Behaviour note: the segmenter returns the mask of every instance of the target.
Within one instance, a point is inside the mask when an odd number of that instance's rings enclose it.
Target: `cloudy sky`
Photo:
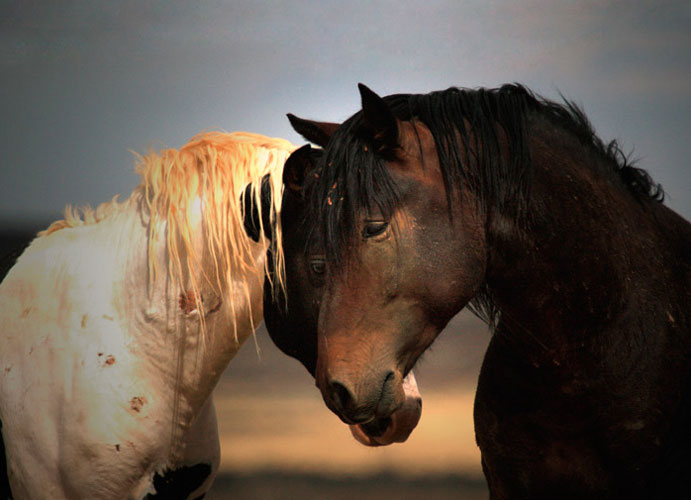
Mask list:
[[[667,189],[669,206],[691,219],[691,170],[687,153],[691,140],[691,4],[685,1],[601,1],[557,2],[553,0],[353,1],[211,1],[1,0],[0,5],[0,164],[0,224],[4,227],[18,221],[40,221],[58,218],[66,204],[97,204],[117,193],[128,194],[138,183],[130,150],[144,152],[149,145],[178,147],[202,129],[246,130],[302,142],[290,128],[284,113],[334,121],[343,120],[358,109],[357,82],[364,82],[380,94],[399,92],[426,92],[453,86],[497,86],[507,82],[521,82],[547,97],[558,98],[559,92],[581,104],[604,140],[616,139]]]

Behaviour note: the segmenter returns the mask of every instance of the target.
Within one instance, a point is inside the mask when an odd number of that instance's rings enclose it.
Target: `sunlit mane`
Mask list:
[[[160,274],[153,249],[165,238],[169,258],[168,271],[170,277],[181,286],[184,275],[190,278],[198,308],[202,310],[198,291],[200,284],[195,280],[202,270],[200,264],[202,258],[192,241],[192,218],[196,208],[202,208],[201,229],[204,241],[203,252],[212,258],[213,275],[203,274],[204,279],[216,290],[220,290],[223,283],[231,283],[231,270],[246,270],[251,263],[251,242],[244,229],[241,196],[246,186],[251,182],[255,208],[261,211],[260,194],[262,178],[269,173],[272,204],[270,220],[277,222],[271,228],[277,251],[274,256],[276,269],[283,270],[283,257],[279,219],[275,215],[280,206],[282,182],[281,175],[284,162],[295,147],[288,141],[245,132],[224,133],[218,132],[200,133],[178,150],[168,149],[159,152],[151,150],[145,156],[137,155],[136,171],[141,177],[141,183],[129,197],[142,196],[149,218],[149,273],[151,282]],[[116,197],[111,201],[102,204],[95,209],[67,207],[64,220],[56,221],[39,235],[46,235],[64,228],[97,223],[107,218],[121,206]],[[281,286],[283,272],[276,273]]]
[[[280,174],[270,176],[273,203],[271,219],[275,221],[275,213],[280,207],[281,172],[285,161],[295,147],[287,141],[248,133],[225,134],[217,131],[198,135],[178,151],[171,149],[160,153],[152,152],[141,158],[137,170],[142,177],[142,185],[151,215],[149,248],[157,244],[163,228],[157,221],[165,220],[167,242],[171,260],[168,272],[182,273],[179,241],[188,256],[186,262],[190,276],[194,276],[193,267],[198,259],[190,240],[189,219],[196,200],[203,199],[203,232],[206,242],[206,249],[214,258],[216,275],[214,284],[220,286],[222,277],[230,281],[230,268],[240,269],[248,263],[250,243],[243,226],[240,198],[246,185],[252,181],[254,198],[259,201],[262,177],[266,174]],[[150,266],[152,274],[156,275],[156,264],[152,259]],[[280,247],[280,230],[276,227],[276,237]],[[257,201],[254,205],[261,211],[261,204]]]

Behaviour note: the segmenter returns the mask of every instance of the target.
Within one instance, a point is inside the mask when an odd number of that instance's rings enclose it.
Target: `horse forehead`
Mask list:
[[[410,121],[399,122],[399,140],[402,153],[397,161],[389,162],[389,167],[397,182],[403,185],[412,181],[415,187],[423,187],[420,185],[432,185],[436,190],[443,182],[434,138],[428,127],[420,121],[414,120]]]
[[[421,153],[426,156],[432,155],[436,156],[436,148],[433,134],[427,126],[419,120],[415,120],[399,122],[399,144],[401,148],[406,154],[419,159]]]

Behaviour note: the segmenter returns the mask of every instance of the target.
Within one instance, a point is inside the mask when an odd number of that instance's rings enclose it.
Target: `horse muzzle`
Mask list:
[[[404,404],[405,398],[400,371],[393,370],[380,372],[368,372],[363,376],[356,372],[341,370],[337,372],[328,374],[325,381],[319,385],[326,405],[347,424],[364,424],[376,419],[382,419],[388,417]]]

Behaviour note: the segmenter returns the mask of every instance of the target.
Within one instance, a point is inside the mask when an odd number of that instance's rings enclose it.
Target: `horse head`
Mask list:
[[[398,120],[385,101],[364,86],[360,86],[363,110],[338,128],[293,117],[291,121],[296,130],[312,140],[316,138],[325,149],[319,153],[299,151],[292,155],[283,171],[286,188],[282,215],[286,240],[284,244],[289,295],[300,300],[289,300],[289,321],[304,338],[310,336],[308,361],[302,361],[313,374],[327,406],[348,424],[358,424],[386,420],[406,406],[406,379],[415,363],[455,313],[473,296],[484,279],[485,261],[484,221],[469,193],[464,193],[465,211],[455,202],[455,214],[449,214],[449,200],[440,168],[435,142],[424,123]],[[270,316],[264,316],[274,335],[279,322]],[[285,345],[286,352],[295,352],[297,345]],[[305,325],[313,325],[309,335],[305,335]],[[300,166],[299,157],[310,159]],[[462,258],[456,257],[463,247]]]
[[[284,190],[281,209],[282,242],[285,259],[285,287],[274,286],[277,282],[270,248],[267,263],[269,270],[264,291],[264,319],[269,334],[276,346],[284,353],[300,361],[313,377],[317,366],[318,344],[317,326],[324,284],[324,272],[326,265],[324,258],[309,252],[311,238],[304,220],[306,206],[305,189],[318,174],[316,167],[323,154],[321,149],[315,149],[307,145],[294,152],[287,161],[283,173]],[[405,441],[419,421],[421,410],[421,399],[412,371],[403,381],[402,403],[391,414],[381,418],[375,417],[359,422],[347,421],[354,436],[360,442],[372,447]],[[256,215],[248,211],[245,216],[249,234],[256,226]],[[328,135],[317,132],[307,132],[306,135],[316,142],[326,139]],[[303,123],[300,119],[291,116],[292,123]],[[335,127],[329,124],[321,124],[327,129]]]

